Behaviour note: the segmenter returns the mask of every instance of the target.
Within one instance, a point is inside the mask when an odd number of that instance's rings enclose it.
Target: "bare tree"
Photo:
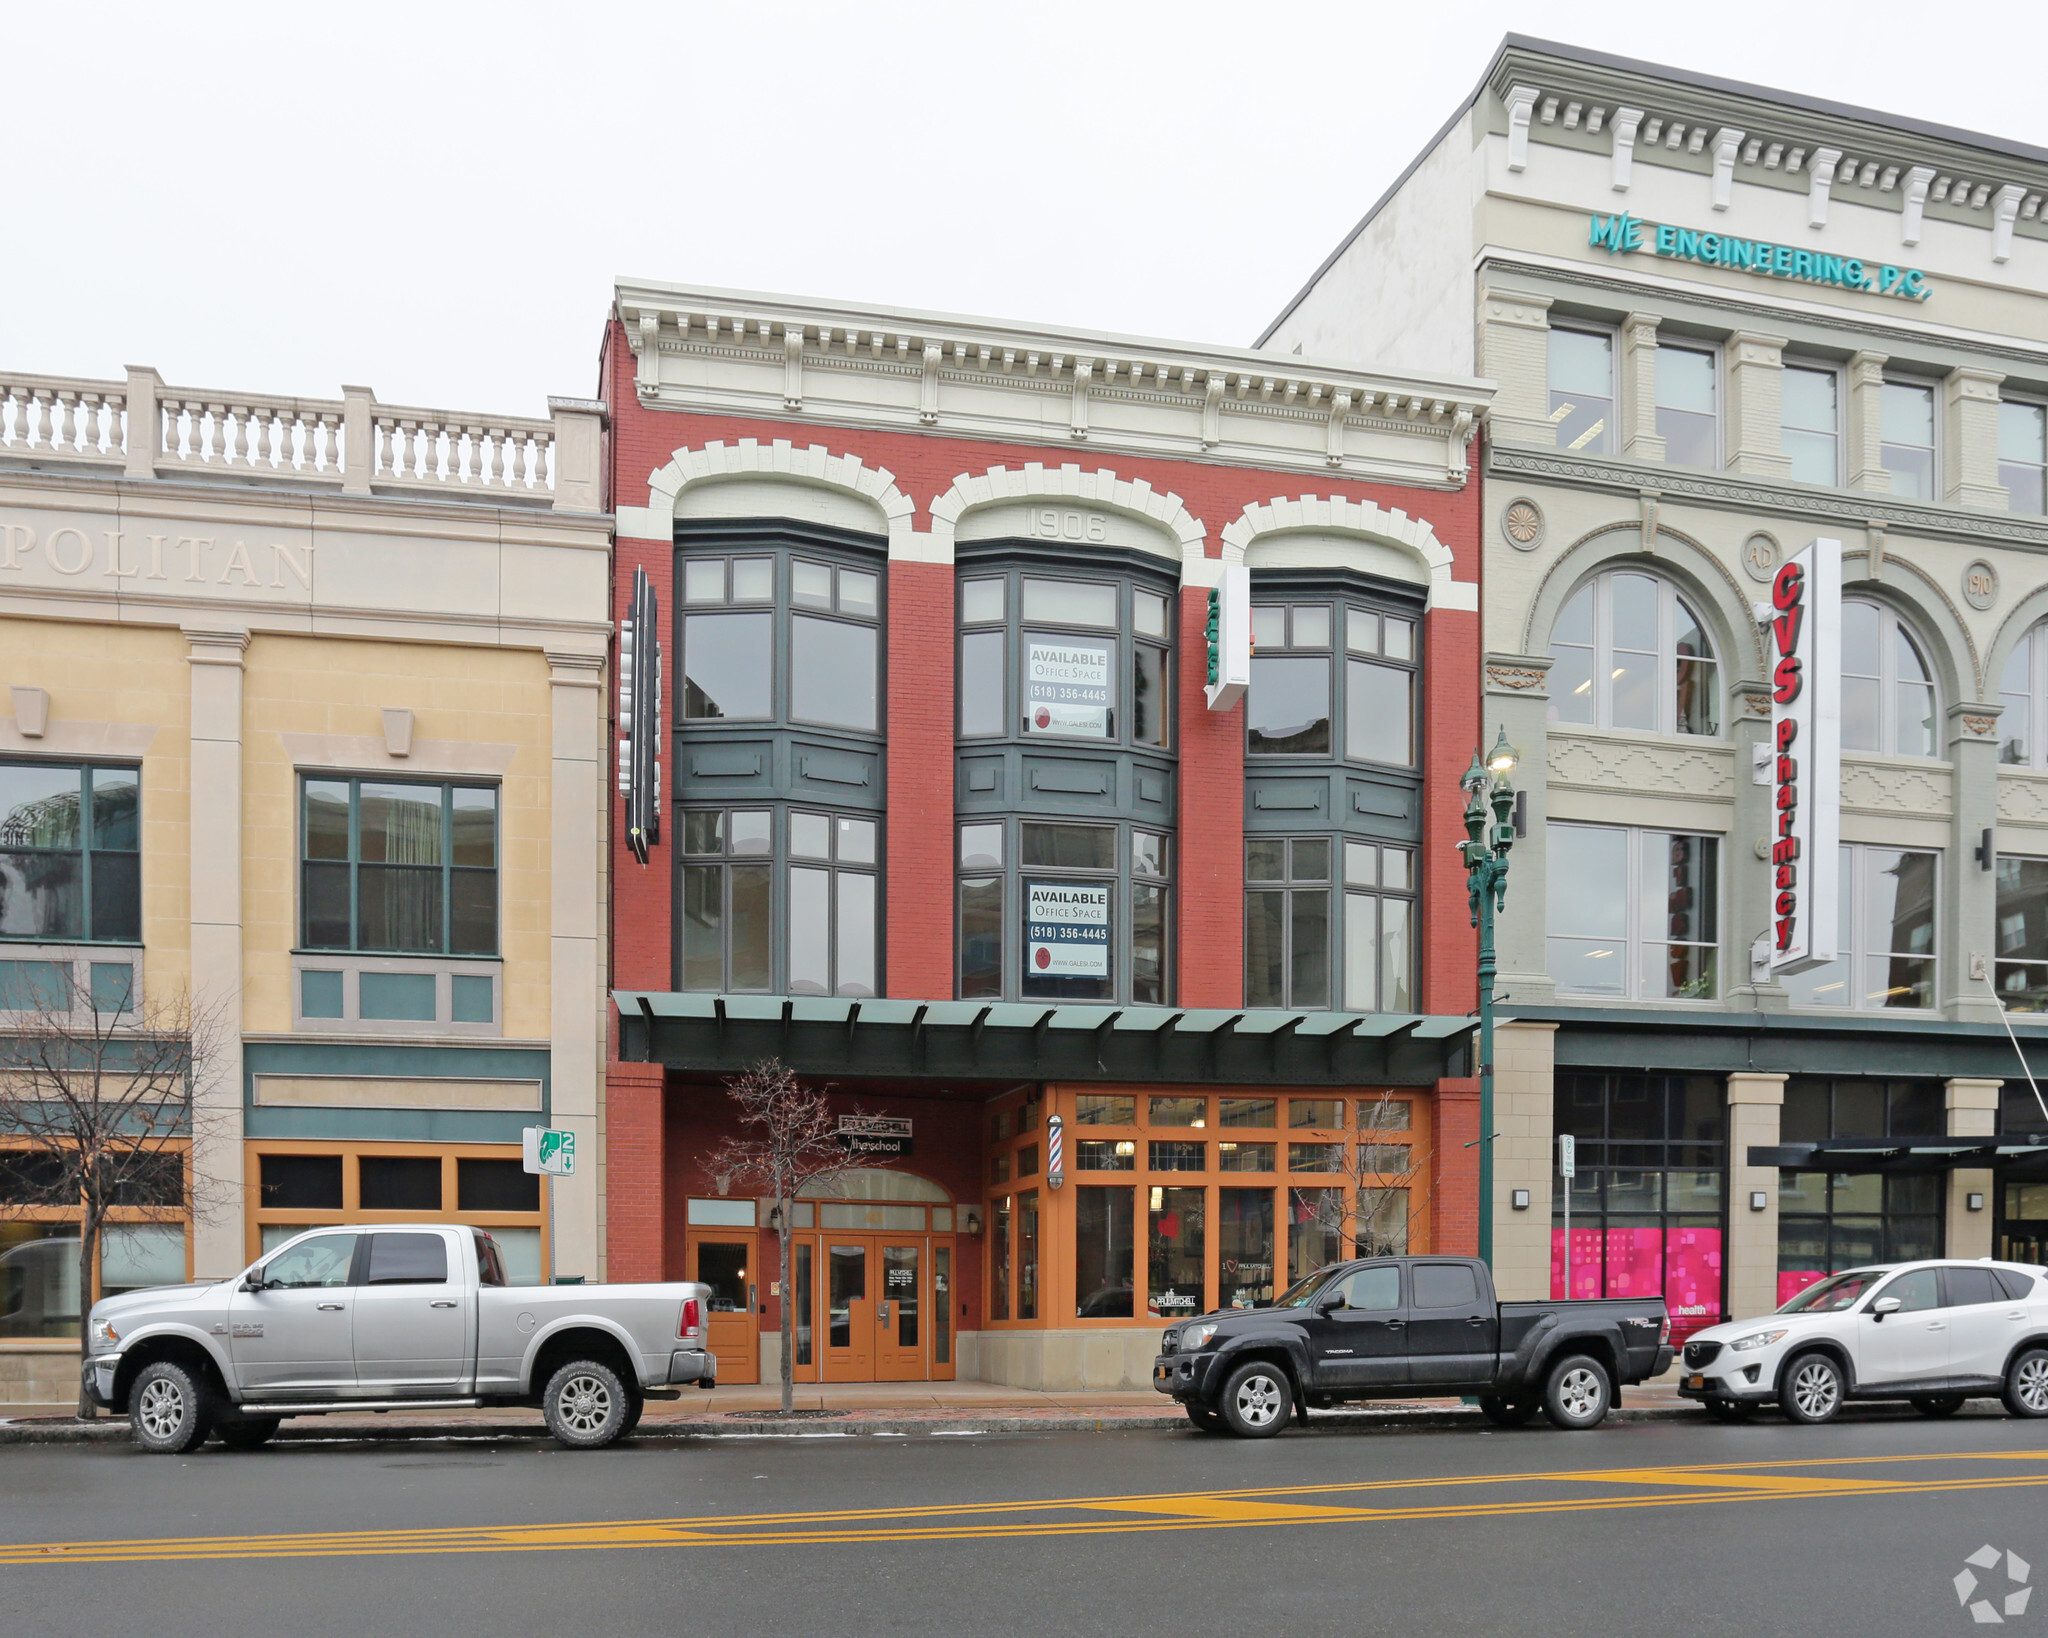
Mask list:
[[[1410,1215],[1428,1200],[1433,1189],[1428,1148],[1409,1141],[1410,1111],[1408,1103],[1384,1091],[1376,1100],[1358,1100],[1357,1138],[1342,1167],[1342,1187],[1292,1190],[1300,1221],[1316,1223],[1363,1257],[1405,1253]]]
[[[791,1243],[795,1198],[808,1187],[817,1194],[849,1172],[870,1168],[872,1161],[843,1142],[825,1087],[803,1087],[794,1072],[775,1058],[761,1060],[728,1085],[728,1092],[738,1106],[740,1123],[751,1135],[728,1137],[708,1158],[705,1165],[722,1193],[736,1185],[774,1200],[779,1249],[782,1414],[793,1413],[793,1300]]]
[[[90,1298],[103,1228],[116,1207],[143,1207],[165,1223],[206,1216],[212,1196],[189,1175],[200,1113],[193,1093],[215,1055],[219,1026],[215,1016],[180,997],[104,1012],[82,997],[74,999],[68,986],[32,997],[35,1004],[0,1035],[0,1217],[51,1208],[76,1208],[80,1212],[77,1256],[81,1350],[90,1357]],[[78,1415],[89,1418],[95,1411],[81,1379]]]

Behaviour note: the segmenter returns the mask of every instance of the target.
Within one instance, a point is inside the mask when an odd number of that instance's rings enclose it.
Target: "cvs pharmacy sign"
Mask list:
[[[1773,972],[1798,973],[1836,959],[1839,910],[1840,646],[1840,542],[1819,538],[1780,567],[1772,582],[1768,629],[1772,692],[1770,768],[1775,820],[1771,854],[1770,966]]]

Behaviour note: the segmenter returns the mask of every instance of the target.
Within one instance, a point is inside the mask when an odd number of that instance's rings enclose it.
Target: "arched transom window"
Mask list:
[[[1565,604],[1552,631],[1549,717],[1551,721],[1664,734],[1718,734],[1721,724],[1721,687],[1714,651],[1704,623],[1671,583],[1635,570],[1610,570],[1581,586]]]
[[[1920,647],[1896,612],[1878,603],[1853,598],[1843,600],[1841,635],[1841,743],[1844,748],[1892,755],[1932,757],[1938,754],[1936,689]]]

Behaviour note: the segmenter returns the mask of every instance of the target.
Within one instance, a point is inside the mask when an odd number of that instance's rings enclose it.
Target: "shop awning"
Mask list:
[[[1959,1169],[2024,1168],[2024,1174],[2048,1177],[2048,1135],[2029,1138],[1894,1141],[1866,1140],[1750,1147],[1747,1162],[1750,1166],[1833,1173],[1930,1173]]]
[[[1206,1009],[1072,1004],[734,995],[614,991],[620,1018],[620,1057],[710,1074],[730,1074],[771,1055],[808,1077],[936,1080],[1041,1080],[1290,1085],[1423,1085],[1472,1073],[1473,1017],[1253,1009]]]

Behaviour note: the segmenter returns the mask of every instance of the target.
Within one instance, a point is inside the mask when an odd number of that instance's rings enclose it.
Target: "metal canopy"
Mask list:
[[[708,1073],[733,1073],[772,1055],[804,1075],[938,1080],[1023,1079],[1276,1085],[1431,1084],[1440,1078],[1470,1075],[1472,1018],[1447,1016],[1115,1006],[1098,1003],[997,1002],[622,991],[616,991],[622,1058]]]
[[[2048,1176],[2048,1135],[2029,1138],[1939,1139],[1915,1140],[1836,1140],[1831,1142],[1750,1147],[1747,1162],[1750,1166],[1836,1173],[1925,1173],[2022,1165],[2028,1173]]]

